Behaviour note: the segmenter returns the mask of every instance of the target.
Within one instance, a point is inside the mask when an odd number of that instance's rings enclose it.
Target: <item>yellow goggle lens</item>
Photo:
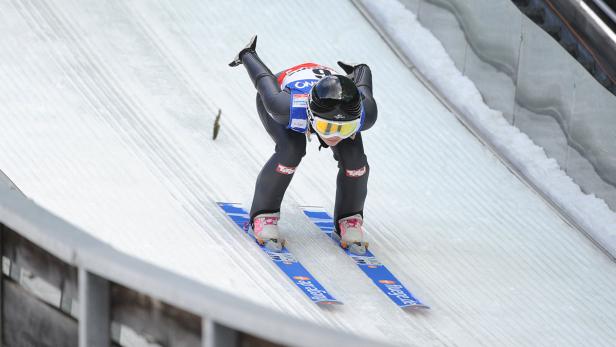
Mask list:
[[[340,128],[339,131],[342,136],[345,137],[351,136],[357,129],[359,125],[359,123],[355,122],[351,122],[353,123],[350,123],[339,125]]]
[[[330,133],[332,126],[332,124],[326,121],[321,119],[317,119],[315,123],[315,130],[320,133],[326,135],[328,135]]]
[[[316,117],[313,123],[313,128],[319,133],[323,135],[339,134],[342,137],[348,137],[352,135],[356,132],[359,127],[360,123],[359,121],[344,122],[344,123],[325,120]]]

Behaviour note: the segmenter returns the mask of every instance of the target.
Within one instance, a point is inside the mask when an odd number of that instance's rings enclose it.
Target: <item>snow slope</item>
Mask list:
[[[0,2],[0,168],[27,196],[118,249],[168,269],[300,318],[401,345],[608,345],[616,339],[612,324],[616,316],[616,267],[599,249],[564,221],[484,147],[409,72],[350,2],[222,1],[169,0],[147,1],[46,0]],[[311,303],[219,212],[215,200],[250,202],[255,178],[274,147],[256,116],[253,88],[243,68],[231,69],[226,65],[254,32],[260,34],[258,52],[274,71],[309,60],[334,66],[337,59],[369,63],[373,71],[380,120],[363,138],[371,166],[369,193],[365,214],[371,248],[417,296],[433,307],[431,311],[409,314],[395,308],[296,207],[302,204],[333,206],[336,166],[329,150],[318,151],[313,140],[285,198],[282,223],[291,249],[320,281],[347,305],[322,310]],[[224,111],[220,138],[210,140],[217,109]]]

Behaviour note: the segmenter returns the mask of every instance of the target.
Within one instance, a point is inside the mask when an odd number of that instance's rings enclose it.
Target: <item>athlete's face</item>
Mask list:
[[[336,146],[339,142],[343,140],[344,139],[340,137],[336,137],[326,138],[321,137],[324,142],[329,146],[331,147]]]

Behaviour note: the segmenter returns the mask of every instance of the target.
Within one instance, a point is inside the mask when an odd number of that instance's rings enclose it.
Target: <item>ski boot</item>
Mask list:
[[[251,230],[253,235],[258,243],[265,246],[268,249],[275,252],[281,251],[284,245],[284,241],[280,235],[277,223],[280,218],[280,212],[272,213],[261,214],[254,217]]]
[[[364,255],[368,247],[368,243],[364,241],[364,231],[362,227],[363,223],[363,220],[360,214],[355,214],[355,215],[340,219],[338,223],[340,234],[336,231],[333,235],[344,249],[348,249],[352,253],[358,255]]]
[[[241,50],[236,56],[233,61],[229,63],[230,68],[231,67],[235,67],[242,64],[242,60],[241,59],[243,54],[249,52],[255,52],[257,39],[257,35],[254,35],[246,46],[246,47]]]

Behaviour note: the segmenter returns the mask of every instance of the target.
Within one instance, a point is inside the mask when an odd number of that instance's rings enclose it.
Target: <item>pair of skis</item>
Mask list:
[[[411,293],[368,249],[364,255],[354,255],[347,249],[341,249],[353,259],[358,267],[372,280],[375,285],[399,307],[405,309],[425,309],[430,307],[417,300]],[[310,300],[319,305],[336,304],[342,304],[342,302],[333,297],[308,271],[293,255],[285,246],[279,251],[273,251],[264,246],[257,244],[269,257]],[[333,235],[334,229],[333,218],[321,207],[311,206],[302,207],[304,213],[315,225],[335,242]],[[238,203],[217,202],[228,217],[242,230],[255,239],[248,231],[248,225],[250,217],[246,210]]]

